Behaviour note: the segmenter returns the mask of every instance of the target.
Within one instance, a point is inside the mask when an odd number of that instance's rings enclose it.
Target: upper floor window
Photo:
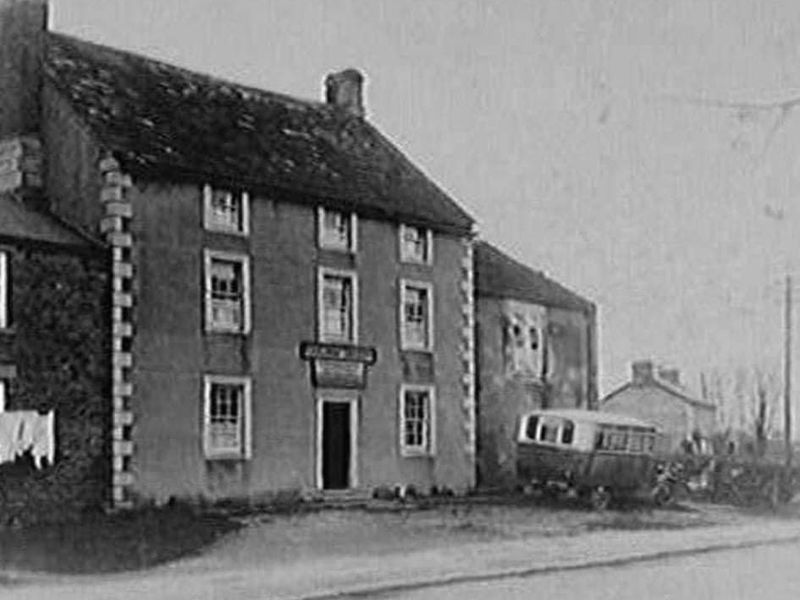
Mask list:
[[[401,296],[400,300],[401,310],[401,349],[431,350],[433,345],[433,288],[430,283],[401,280]]]
[[[400,227],[400,257],[402,262],[416,263],[421,264],[431,264],[433,256],[433,235],[430,229],[402,224]]]
[[[206,229],[210,230],[247,235],[249,228],[249,193],[242,191],[232,191],[213,188],[209,185],[205,185],[203,189],[204,209],[204,224]]]
[[[205,256],[205,292],[206,314],[206,330],[237,333],[248,333],[250,328],[249,267],[249,258],[243,255],[207,250]]]
[[[402,385],[400,396],[400,435],[401,455],[406,456],[429,456],[435,454],[435,413],[434,390],[432,386],[408,385]]]
[[[322,268],[319,274],[319,316],[318,314],[320,339],[324,341],[355,343],[357,339],[357,278],[354,272]]]
[[[10,281],[8,252],[0,251],[0,329],[8,327],[10,320]]]
[[[241,459],[250,457],[250,444],[249,427],[251,395],[251,384],[248,377],[206,376],[204,383],[204,412],[203,445],[206,458],[215,459]]]
[[[507,367],[512,371],[539,378],[543,375],[543,355],[542,318],[537,314],[515,313],[507,316],[506,326],[509,362]]]
[[[356,252],[357,219],[355,213],[343,212],[319,207],[318,216],[319,246],[322,248],[352,252]]]

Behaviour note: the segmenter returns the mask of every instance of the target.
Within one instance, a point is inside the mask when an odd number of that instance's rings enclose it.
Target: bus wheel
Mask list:
[[[606,487],[602,486],[598,486],[590,490],[588,497],[588,501],[590,506],[593,510],[600,511],[606,510],[609,507],[612,497],[611,491]]]

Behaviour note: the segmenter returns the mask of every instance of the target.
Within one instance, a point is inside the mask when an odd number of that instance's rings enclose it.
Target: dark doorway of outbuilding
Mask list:
[[[323,489],[335,490],[340,489],[348,489],[351,485],[350,479],[351,451],[351,404],[347,402],[324,401],[322,415],[322,481]]]

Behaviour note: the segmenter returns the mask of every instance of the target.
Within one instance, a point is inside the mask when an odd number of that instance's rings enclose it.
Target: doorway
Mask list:
[[[345,490],[356,486],[356,442],[357,436],[356,399],[325,398],[318,401],[318,440],[317,473],[318,487],[325,490]]]

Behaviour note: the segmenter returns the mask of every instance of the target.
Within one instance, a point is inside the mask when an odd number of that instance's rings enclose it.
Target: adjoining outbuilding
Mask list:
[[[538,271],[517,261],[492,244],[480,240],[475,246],[476,308],[476,350],[478,442],[478,484],[484,486],[507,486],[515,481],[516,452],[514,438],[519,414],[539,408],[597,408],[597,312],[595,304]]]

